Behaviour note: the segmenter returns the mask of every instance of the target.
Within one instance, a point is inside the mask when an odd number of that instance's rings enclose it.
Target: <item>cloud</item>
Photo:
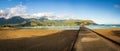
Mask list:
[[[7,14],[4,10],[0,10],[0,19],[2,17],[6,17],[7,15]]]
[[[0,15],[1,17],[5,16],[3,17],[7,19],[12,17],[15,16],[21,16],[23,18],[36,18],[45,17],[51,20],[58,20],[69,19],[71,17],[68,15],[63,14],[65,15],[57,15],[52,12],[42,12],[36,13],[29,15],[27,13],[27,7],[22,5],[17,5],[17,6],[10,8],[8,8],[8,12],[6,12],[2,10],[0,10]],[[34,10],[33,8],[32,10]]]
[[[44,16],[51,16],[55,15],[51,12],[44,12],[42,13],[36,13],[31,15],[34,16],[41,17]]]
[[[27,15],[27,11],[25,10],[27,10],[26,6],[20,5],[7,9],[9,10],[9,13],[7,17],[8,18],[13,17],[11,16],[16,16]]]
[[[32,15],[33,18],[38,17],[36,18],[45,17],[51,20],[60,20],[67,19],[71,18],[67,15],[56,15],[52,12],[45,12],[41,13],[37,13],[33,14]]]
[[[120,5],[114,5],[115,8],[120,8]]]
[[[6,13],[4,11],[4,10],[0,10],[0,14]]]

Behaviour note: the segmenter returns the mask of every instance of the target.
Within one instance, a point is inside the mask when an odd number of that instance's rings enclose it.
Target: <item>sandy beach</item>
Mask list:
[[[108,28],[104,29],[94,29],[94,31],[100,34],[113,40],[120,43],[120,33],[115,33],[117,32],[115,31],[120,32],[120,28]]]
[[[63,32],[65,30],[46,30],[32,29],[33,30],[29,29],[31,30],[23,29],[17,29],[19,30],[11,29],[3,29],[1,30],[0,31],[0,39],[10,39],[23,38],[27,38],[32,37],[41,36],[54,35],[52,34]]]
[[[2,30],[1,28],[0,33],[0,51],[70,51],[71,44],[72,44],[75,37],[77,33],[77,30],[31,30],[33,29],[29,30],[23,30],[19,29],[21,30],[17,29],[19,30],[9,29],[4,29]]]

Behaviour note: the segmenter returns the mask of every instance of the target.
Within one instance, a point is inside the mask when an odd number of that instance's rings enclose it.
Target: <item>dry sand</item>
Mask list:
[[[65,30],[42,30],[34,29],[30,30],[24,29],[25,30],[21,29],[16,30],[14,29],[3,29],[1,30],[0,31],[0,39],[9,39],[22,38],[26,38],[27,36],[27,38],[31,37],[40,36],[44,36],[53,34],[58,33],[63,31]]]
[[[105,29],[94,29],[95,32],[99,33],[104,36],[109,38],[120,43],[120,34],[117,34],[112,31],[119,31],[120,33],[120,28],[107,28]]]
[[[29,30],[25,30],[19,29],[21,30],[7,29],[1,29],[0,32],[0,51],[70,51],[71,45],[73,42],[76,36],[77,32],[77,30],[31,30],[33,29]]]

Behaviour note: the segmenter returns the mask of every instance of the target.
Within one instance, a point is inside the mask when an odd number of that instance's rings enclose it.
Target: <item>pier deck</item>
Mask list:
[[[116,44],[115,44],[112,42],[100,36],[88,29],[84,27],[81,27],[80,32],[79,31],[78,37],[74,46],[74,47],[73,51],[120,51],[120,46]]]

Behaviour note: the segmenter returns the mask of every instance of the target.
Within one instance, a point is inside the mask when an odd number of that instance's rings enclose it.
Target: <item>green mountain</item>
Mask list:
[[[2,18],[0,18],[0,25],[13,24],[19,24],[25,21],[27,22],[29,20],[19,17],[21,16],[15,16],[13,17],[8,19]]]
[[[82,23],[86,25],[92,25],[97,24],[91,20],[78,20],[74,19],[66,20],[49,20],[49,19],[45,17],[35,18],[26,19],[19,16],[15,16],[13,17],[8,19],[2,18],[0,18],[0,27],[17,27],[30,26],[77,26],[78,24],[78,26]]]
[[[23,24],[18,25],[20,26],[41,26],[43,25],[39,22],[35,21],[29,21],[31,22],[27,22]]]

